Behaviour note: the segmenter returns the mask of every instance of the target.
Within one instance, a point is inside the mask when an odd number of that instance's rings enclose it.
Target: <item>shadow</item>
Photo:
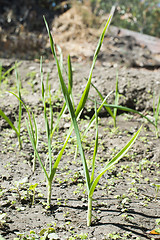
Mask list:
[[[148,215],[144,213],[135,211],[134,209],[129,209],[131,210],[127,210],[124,212],[130,214],[135,215],[139,215],[143,217],[148,218],[156,219],[157,217],[158,216]],[[118,213],[122,214],[121,210],[113,210],[101,209],[100,205],[97,209],[95,206],[95,210],[101,210],[101,212],[120,212]]]
[[[73,206],[69,204],[65,204],[65,206],[63,203],[60,205],[51,205],[50,210],[53,211],[57,210],[60,207],[68,208],[73,209],[85,210],[86,212],[87,208],[87,203],[86,201],[83,205],[79,206]],[[138,215],[146,218],[157,219],[157,216],[149,215],[146,214],[141,212],[136,211],[134,209],[130,209],[125,211],[125,213],[131,214],[134,215]],[[101,212],[112,213],[119,213],[120,216],[123,212],[122,211],[117,209],[118,210],[114,209],[103,209],[102,208],[104,208],[104,205],[101,209],[101,207],[102,206],[95,207],[97,206],[93,206],[95,210],[93,211],[97,211],[100,210]],[[80,202],[81,200],[72,199],[68,199],[68,201]],[[63,200],[60,201],[63,202],[65,201]]]
[[[131,223],[125,224],[114,222],[109,222],[111,223],[101,221],[102,217],[101,215],[100,218],[100,219],[94,222],[93,220],[93,223],[91,227],[105,226],[109,225],[114,226],[126,232],[131,232],[131,233],[136,235],[137,236],[142,237],[146,239],[150,239],[150,238],[146,233],[149,229],[146,228],[142,226],[140,226],[136,223]],[[48,208],[48,213],[53,214],[54,214],[56,210],[60,207],[63,208],[67,208],[76,210],[80,210],[87,211],[87,201],[81,205],[73,206],[69,203],[73,202],[81,202],[81,200],[75,199],[68,199],[68,203],[63,204],[64,203],[65,200],[61,200],[61,202],[62,204],[58,205],[52,205],[49,210]],[[121,215],[122,213],[122,211],[118,209],[104,209],[104,206],[100,207],[102,206],[95,207],[94,205],[94,209],[93,213],[99,210],[102,212],[103,217],[105,217],[105,213],[111,213]],[[148,219],[155,219],[158,217],[156,216],[151,215],[136,211],[134,209],[130,209],[126,211],[125,212],[125,213],[134,215],[138,215]]]
[[[81,204],[81,199],[73,198],[69,198],[71,199],[67,199],[67,203],[63,204],[66,201],[65,199],[61,199],[60,201],[62,204],[60,205],[51,205],[50,209],[56,210],[59,206],[62,207],[66,208],[75,209],[87,210],[87,200]],[[123,212],[119,209],[104,209],[104,205],[102,205],[102,206],[98,204],[98,206],[94,206],[94,203],[93,206],[95,210],[93,211],[97,211],[100,210],[101,212],[112,213],[119,213],[120,216]],[[157,216],[150,215],[140,212],[136,211],[133,209],[129,209],[124,212],[126,213],[134,215],[138,215],[146,218],[157,219]],[[81,205],[77,206],[73,206],[70,204],[66,204],[69,202],[80,202]],[[104,198],[101,200],[105,201],[104,200],[116,201],[116,199],[114,198]],[[57,199],[53,197],[51,201],[53,201],[57,202]],[[45,200],[47,198],[40,198]],[[100,200],[101,199],[96,199],[96,200]]]
[[[137,225],[129,224],[112,223],[111,223],[98,223],[94,225],[97,226],[106,225],[110,225],[120,228],[122,230],[129,232],[130,232],[141,237],[143,237],[147,239],[149,239],[151,238],[147,236],[146,232],[148,229]],[[144,233],[141,233],[135,230],[139,230],[143,232]],[[94,226],[93,224],[92,226]]]

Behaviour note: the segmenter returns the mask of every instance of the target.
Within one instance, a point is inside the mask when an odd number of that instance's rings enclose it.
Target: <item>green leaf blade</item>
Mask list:
[[[95,188],[97,185],[100,179],[105,173],[105,172],[120,160],[126,153],[131,147],[136,140],[142,128],[142,125],[140,128],[127,144],[125,146],[112,160],[110,160],[103,170],[102,170],[93,183],[90,189],[89,195],[91,198],[94,192]]]
[[[2,116],[10,126],[16,133],[16,134],[19,138],[19,133],[11,121],[0,108],[0,116]]]

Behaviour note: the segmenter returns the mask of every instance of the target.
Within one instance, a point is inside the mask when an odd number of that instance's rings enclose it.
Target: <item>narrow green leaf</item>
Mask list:
[[[147,120],[149,122],[154,126],[155,126],[154,122],[150,120],[147,116],[144,115],[140,112],[136,110],[126,107],[119,105],[118,106],[110,104],[105,104],[103,105],[111,108],[116,108],[123,111],[136,113]]]
[[[49,29],[47,22],[45,18],[45,16],[43,16],[47,31],[49,36],[51,49],[52,52],[54,57],[56,57],[56,52],[55,47],[52,36]]]
[[[97,105],[95,101],[95,111],[96,125],[96,132],[95,143],[93,157],[92,162],[92,166],[91,181],[90,179],[91,183],[89,184],[92,184],[94,180],[94,176],[95,164],[96,157],[98,148],[98,118],[97,109]]]
[[[43,79],[43,75],[42,62],[42,56],[41,59],[40,64],[41,80],[41,84],[42,98],[44,109],[44,114],[45,122],[46,130],[48,145],[49,162],[50,175],[51,175],[52,167],[52,154],[51,139],[51,133],[49,125],[48,117],[47,116],[47,112],[45,98],[45,91]]]
[[[70,54],[68,57],[68,93],[71,94],[73,85],[73,77],[72,68]]]
[[[94,55],[92,64],[89,75],[85,90],[84,91],[82,95],[81,99],[77,107],[75,115],[77,116],[82,109],[83,109],[88,97],[89,92],[91,83],[92,75],[93,71],[96,61],[98,54],[102,45],[104,39],[105,33],[109,26],[111,21],[112,16],[111,13],[106,24],[101,35],[96,49]]]
[[[29,136],[34,150],[36,154],[38,160],[43,170],[48,181],[49,181],[49,177],[45,168],[42,162],[36,147],[36,145],[31,132],[28,121],[26,119],[26,124]]]
[[[15,64],[14,66],[10,68],[1,76],[1,80],[5,78],[11,71],[15,69]],[[17,68],[22,62],[18,62],[20,63],[16,63]]]
[[[155,123],[146,116],[144,115],[140,112],[136,110],[126,107],[119,105],[118,106],[110,104],[104,104],[105,107],[114,108],[116,108],[123,111],[136,113],[137,114],[144,118],[149,122],[155,127],[156,127]],[[90,99],[93,103],[95,101],[91,99]],[[98,102],[96,102],[99,104],[102,104]]]
[[[10,93],[16,97],[23,105],[25,108],[27,112],[30,124],[32,133],[32,136],[34,136],[34,132],[32,123],[31,116],[29,110],[23,101],[14,93],[10,91],[8,92]]]
[[[53,135],[56,130],[63,115],[66,111],[67,107],[65,102],[60,112],[54,125],[54,127],[51,133],[51,140],[53,137]]]
[[[83,149],[80,136],[79,130],[77,122],[76,117],[72,103],[69,95],[68,90],[66,86],[60,71],[59,64],[57,65],[59,73],[59,77],[63,94],[69,111],[71,116],[74,127],[75,133],[76,133],[77,141],[77,142],[79,149],[83,164],[84,168],[85,175],[87,186],[88,190],[89,189],[90,181],[89,173],[85,157],[83,150]]]
[[[102,94],[101,93],[93,83],[90,84],[94,87],[98,94],[102,102],[103,100],[104,102],[104,98]],[[104,105],[106,110],[110,115],[114,120],[114,115],[110,108],[105,105]],[[106,103],[107,105],[107,102]]]
[[[73,83],[72,69],[70,56],[68,56],[68,93],[71,94],[72,102],[73,103],[72,91]],[[59,114],[53,129],[51,132],[51,140],[52,138],[54,133],[57,128],[62,117],[65,112],[66,112],[67,108],[66,104],[65,102]]]
[[[35,134],[33,134],[34,130],[33,132],[33,126],[32,129],[32,135],[34,138],[35,144],[37,148],[38,142],[38,132],[37,125],[34,113],[32,113],[32,117],[33,121],[34,124]],[[31,126],[33,125],[31,124],[30,124]]]
[[[94,192],[95,188],[97,185],[100,179],[105,173],[105,172],[120,160],[127,152],[131,147],[137,138],[142,128],[142,125],[140,128],[132,138],[119,153],[111,160],[107,163],[105,167],[96,178],[93,183],[90,189],[89,195],[91,198]]]
[[[59,45],[56,45],[57,50],[58,49],[60,57],[59,59],[59,63],[62,74],[63,72],[63,56],[62,51]]]
[[[62,157],[64,151],[69,140],[73,130],[74,128],[72,123],[71,125],[66,138],[64,144],[57,157],[52,169],[52,173],[50,177],[51,181],[52,180],[55,174],[59,163]]]
[[[50,133],[52,133],[53,129],[53,111],[52,107],[51,96],[50,99]],[[51,136],[50,135],[50,137],[51,137]]]
[[[83,136],[86,136],[87,133],[92,124],[96,117],[95,118],[95,114],[94,114],[91,119],[84,133],[83,132]],[[110,92],[104,99],[97,111],[97,115],[98,115],[106,101],[106,100],[112,92]]]
[[[11,121],[0,108],[0,116],[2,116],[10,126],[15,132],[19,138],[19,133]]]

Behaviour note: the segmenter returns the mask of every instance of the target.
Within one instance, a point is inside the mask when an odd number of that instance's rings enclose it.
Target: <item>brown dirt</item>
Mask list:
[[[35,174],[32,173],[33,150],[29,141],[25,123],[26,114],[23,110],[21,135],[23,140],[23,149],[19,151],[15,134],[4,120],[0,117],[0,185],[0,214],[5,213],[4,223],[0,221],[0,234],[5,239],[15,239],[19,232],[18,239],[40,239],[40,231],[45,228],[47,235],[53,226],[55,233],[51,239],[90,239],[94,240],[105,239],[151,239],[151,235],[146,232],[156,227],[156,219],[160,218],[160,195],[158,189],[160,173],[160,161],[159,138],[156,138],[153,126],[136,114],[118,112],[116,129],[114,129],[112,120],[103,108],[99,116],[99,149],[96,164],[96,175],[105,164],[112,157],[127,143],[143,122],[143,127],[140,136],[132,148],[120,162],[103,176],[94,194],[93,211],[93,222],[91,227],[86,227],[87,195],[82,164],[79,154],[74,160],[76,142],[73,134],[60,163],[53,184],[52,200],[50,209],[46,209],[46,185],[42,171],[37,161]],[[118,71],[120,99],[119,104],[138,110],[153,119],[153,93],[157,102],[160,90],[159,68],[153,68],[158,63],[150,51],[136,42],[135,38],[122,38],[118,37],[105,38],[103,47],[94,70],[92,81],[104,95],[115,89],[116,73]],[[71,18],[72,10],[66,14],[71,16],[66,21],[63,14],[53,29],[56,42],[58,42],[64,51],[64,57],[70,52],[73,62],[74,85],[73,90],[76,106],[85,87],[90,67],[90,59],[93,54],[98,34],[94,29],[91,34],[89,29],[87,33],[81,31],[84,26],[82,21]],[[43,107],[41,99],[41,93],[39,65],[36,61],[23,61],[18,69],[22,84],[22,96],[25,102],[32,110],[36,116],[39,132],[39,145],[38,149],[44,162],[47,155],[46,145],[45,126],[43,116]],[[11,90],[16,93],[16,84],[14,70],[1,85],[0,98],[1,109],[16,125],[15,118],[18,114],[18,101],[6,91]],[[49,71],[49,81],[53,98],[54,120],[62,107],[63,99],[59,86],[55,62],[52,60],[43,62],[45,80]],[[53,140],[53,156],[56,157],[64,140],[67,131],[69,127],[69,116],[67,112]],[[84,145],[86,157],[89,164],[93,153],[95,130],[93,126],[84,141]],[[94,112],[94,105],[88,100],[79,123],[82,130],[86,128],[88,120]],[[33,193],[29,190],[29,186],[37,183],[35,198],[35,203],[31,205]],[[8,65],[13,65],[13,60],[1,59],[3,67],[7,69]],[[91,86],[90,93],[90,98],[99,100],[95,91]],[[152,60],[151,70],[145,68],[146,62]],[[114,92],[107,101],[113,104],[114,98]],[[140,63],[139,68],[133,68],[135,61]],[[38,234],[37,238],[29,232],[32,230]],[[15,184],[18,180],[20,184],[17,189]],[[74,37],[74,32],[80,38]],[[65,44],[60,43],[63,38]],[[87,43],[82,40],[88,39]]]
[[[89,228],[86,227],[87,196],[85,190],[83,171],[81,161],[79,155],[76,161],[74,161],[74,144],[70,142],[59,166],[56,177],[53,182],[52,205],[51,210],[45,210],[42,202],[46,202],[46,189],[43,175],[38,162],[35,174],[32,174],[30,165],[33,157],[33,151],[31,146],[27,140],[25,122],[26,113],[23,114],[22,135],[24,137],[23,148],[21,151],[17,151],[16,137],[12,130],[9,128],[2,118],[0,122],[1,130],[1,203],[1,213],[7,213],[6,223],[1,228],[1,235],[8,239],[12,239],[16,236],[15,232],[28,232],[33,229],[38,234],[42,228],[47,228],[47,224],[56,225],[55,230],[60,239],[69,239],[69,236],[75,236],[82,232],[88,235],[88,239],[107,239],[108,233],[118,232],[121,236],[126,232],[130,233],[126,239],[134,239],[139,236],[142,239],[147,239],[146,231],[155,227],[155,219],[160,217],[159,206],[160,202],[159,193],[156,199],[156,190],[152,183],[159,184],[159,139],[155,139],[155,134],[152,126],[136,115],[126,114],[120,114],[117,118],[117,122],[118,128],[114,131],[112,120],[107,115],[104,109],[101,113],[101,118],[99,122],[99,150],[97,162],[97,172],[113,154],[122,148],[136,130],[144,123],[143,131],[133,148],[123,160],[103,177],[94,195],[93,225]],[[122,66],[119,70],[119,88],[121,96],[120,101],[124,106],[132,107],[146,113],[152,109],[152,93],[156,89],[156,97],[159,92],[159,70],[151,71],[147,70],[127,69]],[[19,69],[21,77],[23,89],[23,97],[26,103],[31,106],[37,116],[38,124],[40,131],[40,144],[39,148],[44,160],[46,153],[41,149],[45,140],[42,107],[40,92],[40,87],[39,64],[34,62],[23,61]],[[94,72],[93,81],[105,96],[115,85],[116,69],[113,67],[106,67],[97,65]],[[87,77],[89,70],[89,65],[80,63],[73,64],[74,72],[74,87],[75,103],[79,98],[85,86],[84,77]],[[14,121],[14,113],[17,114],[18,104],[13,96],[1,90],[1,107],[7,115]],[[54,62],[50,62],[44,65],[45,77],[48,71],[50,72],[50,82],[54,92],[59,89],[56,74],[56,68]],[[85,142],[87,159],[90,159],[93,151],[92,143],[94,138],[94,132],[92,129]],[[38,183],[35,199],[35,204],[31,206],[27,192],[28,185]],[[63,142],[65,133],[68,128],[68,115],[61,124],[59,136],[55,137],[55,141]],[[27,75],[31,70],[37,73],[35,81],[35,88],[33,94]],[[15,185],[16,180],[22,182],[25,177],[27,183],[22,184],[19,190],[24,199],[19,200]],[[88,101],[84,112],[83,117],[91,116],[93,112],[93,105]],[[8,87],[14,86],[15,79],[13,74],[8,79]],[[55,110],[61,96],[61,93],[55,100],[53,105]],[[95,99],[96,95],[92,88],[89,96]],[[80,127],[85,128],[87,120],[83,120]],[[139,172],[139,164],[142,163],[142,173]],[[38,197],[38,191],[42,191],[43,197]],[[60,146],[55,146],[55,156]]]

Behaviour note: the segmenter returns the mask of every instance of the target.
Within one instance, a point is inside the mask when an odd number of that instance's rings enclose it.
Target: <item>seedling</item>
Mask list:
[[[157,105],[157,109],[155,106],[155,97],[153,100],[153,109],[154,121],[153,121],[148,117],[144,115],[140,112],[138,111],[124,106],[118,105],[119,94],[118,89],[118,74],[117,76],[116,84],[115,99],[115,104],[109,104],[106,102],[105,101],[104,106],[106,110],[110,115],[113,118],[114,122],[114,127],[116,127],[116,121],[117,111],[118,109],[122,111],[135,113],[139,115],[143,118],[145,119],[154,126],[156,130],[156,135],[158,139],[159,133],[158,124],[160,108],[160,95]],[[104,98],[102,94],[98,89],[93,83],[90,84],[94,87],[98,94],[101,100],[104,101]],[[95,101],[91,99],[89,99],[92,101]],[[112,108],[114,109],[113,111],[111,110]]]
[[[160,184],[153,183],[153,184],[151,185],[155,187],[155,193],[156,191],[155,197],[155,201],[157,199],[159,190],[160,190]]]
[[[48,193],[47,198],[47,206],[49,207],[51,203],[52,182],[54,177],[63,153],[66,147],[67,143],[70,138],[71,134],[73,130],[73,125],[70,129],[67,136],[63,146],[53,164],[52,147],[52,138],[55,131],[66,108],[65,104],[64,104],[62,109],[55,124],[55,126],[53,129],[53,113],[51,104],[51,100],[50,103],[50,116],[48,119],[47,113],[46,100],[44,84],[43,79],[42,58],[41,59],[40,69],[41,75],[41,82],[42,100],[44,108],[44,116],[46,131],[47,140],[48,154],[48,158],[46,159],[46,163],[49,158],[49,171],[47,171],[47,164],[43,163],[41,158],[38,152],[36,143],[35,139],[35,135],[33,130],[32,123],[29,111],[27,111],[28,113],[29,121],[26,120],[26,122],[27,128],[32,145],[36,156],[44,172],[47,182]],[[72,92],[72,84],[71,69],[69,72],[69,86],[67,90],[69,94],[70,93]],[[68,63],[69,69],[70,67],[70,60],[69,58]],[[49,120],[50,117],[50,122]]]
[[[105,32],[109,25],[114,11],[114,8],[113,8],[104,29],[99,41],[99,43],[95,52],[93,59],[93,61],[90,73],[85,90],[84,91],[81,99],[79,103],[76,112],[73,105],[73,104],[69,95],[68,90],[64,81],[57,56],[56,54],[55,47],[52,37],[52,36],[49,30],[47,23],[46,24],[48,32],[50,39],[51,49],[57,65],[60,83],[65,100],[67,106],[71,117],[75,132],[77,140],[77,143],[81,157],[86,181],[88,196],[88,207],[87,222],[87,226],[91,225],[92,208],[92,204],[93,194],[95,189],[100,179],[109,168],[110,168],[121,159],[133,144],[138,136],[142,127],[141,127],[124,148],[111,160],[107,163],[105,167],[101,171],[95,179],[94,177],[96,156],[98,148],[98,125],[97,106],[95,102],[96,129],[95,145],[92,162],[92,171],[90,176],[89,171],[83,148],[80,134],[77,121],[77,115],[84,105],[85,104],[85,100],[88,98],[88,94],[91,82],[92,74],[95,63],[103,41]]]
[[[52,167],[51,148],[51,140],[53,135],[53,131],[52,128],[49,128],[49,122],[48,122],[46,114],[45,115],[45,119],[47,135],[48,140],[49,152],[49,164],[50,168],[49,175],[48,175],[44,165],[43,164],[31,138],[31,134],[29,133],[32,144],[36,153],[38,159],[44,172],[47,179],[48,185],[48,198],[47,204],[50,205],[51,195],[51,185],[57,168],[65,148],[70,137],[74,127],[74,122],[73,125],[72,123],[62,149],[61,150],[53,166]],[[86,87],[83,93],[80,101],[77,107],[76,112],[74,108],[74,103],[72,103],[72,110],[75,112],[76,120],[78,119],[82,111],[87,100],[91,82],[92,74],[98,54],[100,50],[104,37],[106,31],[110,23],[115,8],[113,8],[112,12],[100,38],[99,42],[96,49],[88,80]],[[44,16],[44,19],[49,36],[50,40],[51,48],[53,55],[56,61],[61,87],[64,85],[65,87],[66,93],[62,92],[65,94],[65,103],[60,114],[62,114],[65,110],[67,104],[68,107],[68,97],[71,102],[70,98],[70,94],[72,91],[72,71],[71,66],[70,57],[68,57],[68,69],[69,67],[68,76],[69,83],[68,86],[68,90],[63,80],[62,74],[62,70],[56,54],[55,46],[47,23]],[[42,69],[41,67],[41,72],[42,92],[42,100],[44,97],[44,87],[43,80]],[[58,122],[60,120],[61,116],[58,118]],[[28,132],[30,132],[28,127],[27,125]],[[45,110],[45,105],[44,108]]]
[[[36,188],[38,184],[39,183],[33,184],[27,183],[27,178],[23,178],[25,179],[20,179],[20,180],[15,182],[14,185],[14,186],[13,190],[17,190],[16,191],[18,195],[18,199],[20,202],[26,200],[24,201],[29,201],[32,206],[34,203],[35,198]]]
[[[31,190],[33,194],[32,201],[32,206],[34,204],[35,194],[35,190],[38,185],[38,183],[37,183],[33,185],[30,185],[29,190],[30,192]]]

